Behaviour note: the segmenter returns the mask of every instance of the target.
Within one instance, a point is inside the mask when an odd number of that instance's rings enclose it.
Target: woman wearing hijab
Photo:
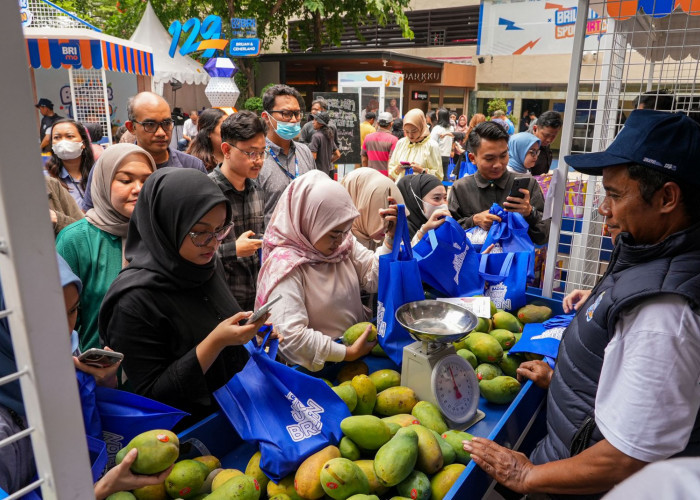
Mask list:
[[[468,122],[466,115],[460,115],[455,125],[455,127],[454,131],[466,134],[469,127]]]
[[[265,320],[265,316],[250,325],[239,326],[239,322],[248,318],[252,312],[242,312],[224,279],[223,267],[216,251],[231,229],[231,205],[218,187],[203,173],[193,169],[161,168],[145,183],[132,217],[126,245],[126,256],[129,263],[113,283],[103,301],[99,319],[100,333],[113,349],[124,354],[123,369],[136,393],[189,412],[193,416],[179,423],[181,429],[218,409],[212,394],[241,370],[248,360],[248,354],[243,345],[253,338]]]
[[[508,146],[509,160],[507,170],[518,173],[530,174],[530,170],[536,164],[540,151],[540,139],[527,131],[512,135],[509,139]]]
[[[81,351],[101,346],[98,331],[98,316],[101,303],[111,284],[126,263],[123,253],[130,218],[144,182],[156,168],[152,157],[140,147],[132,144],[119,144],[107,148],[95,165],[91,189],[93,194],[94,207],[87,212],[84,218],[62,230],[57,237],[56,246],[59,253],[83,282],[83,289],[80,297],[82,305],[76,329],[79,333]]]
[[[389,253],[393,240],[393,226],[386,235],[383,246],[374,253],[362,246],[351,233],[352,222],[360,215],[350,197],[343,187],[318,171],[312,171],[293,181],[283,193],[265,233],[263,244],[263,265],[259,274],[256,303],[258,307],[279,293],[282,297],[272,309],[271,319],[285,339],[278,352],[288,361],[301,365],[312,371],[320,370],[327,361],[352,361],[368,353],[375,343],[366,341],[369,329],[350,347],[334,342],[352,325],[369,319],[368,311],[362,306],[361,291],[375,293],[378,285],[378,254]],[[387,222],[395,220],[395,207],[381,211]]]
[[[450,215],[447,205],[447,191],[441,181],[435,176],[428,174],[407,175],[398,181],[397,185],[403,197],[408,212],[407,217],[410,234],[412,238],[412,245],[417,244],[427,232],[440,226],[444,221],[444,217]]]
[[[382,244],[386,230],[384,221],[379,214],[380,210],[387,207],[387,197],[391,196],[400,204],[404,203],[403,197],[395,183],[390,179],[376,170],[369,168],[361,168],[353,170],[350,174],[343,177],[341,184],[345,187],[360,215],[352,222],[352,232],[358,242],[373,252]]]
[[[397,180],[404,176],[407,168],[412,168],[414,173],[428,173],[443,179],[442,162],[437,142],[431,140],[429,131],[424,113],[419,109],[411,109],[404,117],[403,125],[404,137],[398,141],[389,161],[389,175],[392,179]]]

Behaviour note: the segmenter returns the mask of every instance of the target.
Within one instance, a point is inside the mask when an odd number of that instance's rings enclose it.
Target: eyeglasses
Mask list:
[[[285,121],[289,121],[293,118],[299,119],[301,116],[301,110],[293,110],[295,111],[287,110],[270,110],[269,113],[279,113]]]
[[[140,122],[136,120],[131,120],[135,123],[140,124],[147,133],[155,133],[161,127],[166,133],[172,130],[175,122],[171,119],[167,119],[160,122],[148,121]]]
[[[332,240],[335,241],[344,239],[350,232],[351,228],[345,231],[340,231],[336,233],[338,234],[331,234],[336,232],[332,231],[327,234],[327,237]]]
[[[230,232],[233,227],[233,223],[227,225],[216,231],[189,232],[189,235],[191,238],[194,245],[198,247],[203,247],[209,244],[214,237],[218,242],[220,242],[225,239]]]
[[[265,151],[260,152],[254,151],[251,152],[245,151],[232,144],[228,143],[226,144],[228,144],[242,153],[247,156],[250,161],[263,160],[264,160],[265,155]]]
[[[536,158],[540,155],[541,151],[540,149],[535,149],[537,150],[528,150],[527,153],[528,154],[535,158]]]

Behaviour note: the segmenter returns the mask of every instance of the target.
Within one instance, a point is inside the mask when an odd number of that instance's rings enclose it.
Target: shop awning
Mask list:
[[[625,20],[635,16],[637,12],[642,11],[646,14],[653,17],[665,17],[674,12],[677,8],[681,11],[694,16],[700,15],[700,2],[696,2],[693,6],[693,0],[608,0],[606,4],[608,15],[617,20]]]
[[[92,31],[81,29],[56,29],[42,28],[36,29],[26,28],[25,35],[29,64],[33,68],[56,69],[61,68],[104,69],[109,71],[148,76],[153,76],[153,56],[150,48],[145,46]]]

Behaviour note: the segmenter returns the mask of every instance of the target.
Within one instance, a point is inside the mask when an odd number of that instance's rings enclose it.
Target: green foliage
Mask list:
[[[262,112],[263,108],[262,98],[258,97],[251,97],[245,101],[244,105],[244,109],[255,112],[259,114]]]
[[[495,98],[488,101],[487,106],[487,110],[489,118],[497,110],[501,110],[505,113],[507,113],[507,104],[504,98]]]
[[[263,87],[260,93],[261,98],[265,93],[266,93],[268,89],[277,84],[274,83],[269,83]]]

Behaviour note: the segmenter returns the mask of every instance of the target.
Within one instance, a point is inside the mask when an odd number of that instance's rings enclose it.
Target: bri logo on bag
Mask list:
[[[505,298],[508,291],[508,286],[502,283],[497,283],[499,284],[489,285],[485,295],[491,298],[497,308],[502,309],[511,309],[511,299],[507,299]]]
[[[103,431],[103,439],[106,445],[106,449],[109,459],[107,466],[109,468],[113,467],[116,463],[116,454],[122,449],[123,445],[124,436],[107,431]]]
[[[289,425],[286,428],[291,438],[294,442],[298,442],[318,434],[321,432],[323,425],[319,414],[324,412],[324,408],[319,405],[312,399],[308,399],[306,407],[291,391],[285,396],[291,403],[291,415],[297,424]]]
[[[455,271],[454,282],[459,286],[459,276],[467,253],[470,247],[465,246],[464,250],[458,254],[453,257],[453,270]],[[456,248],[459,249],[459,246],[455,244]]]
[[[383,338],[386,333],[386,323],[384,320],[385,308],[382,302],[378,302],[377,309],[377,320],[378,330],[377,334]]]
[[[566,328],[560,327],[556,327],[547,330],[536,336],[534,336],[530,339],[533,340],[552,338],[561,341],[563,333]]]

